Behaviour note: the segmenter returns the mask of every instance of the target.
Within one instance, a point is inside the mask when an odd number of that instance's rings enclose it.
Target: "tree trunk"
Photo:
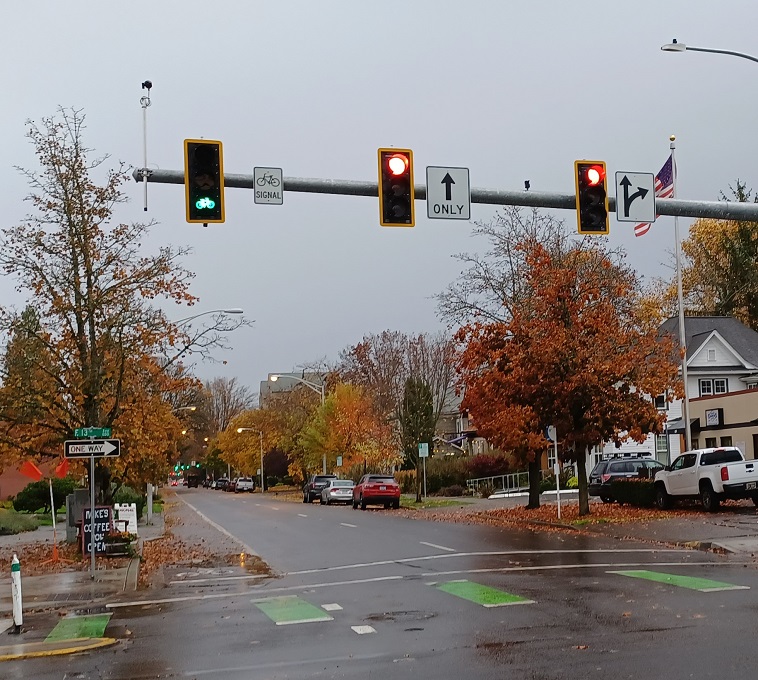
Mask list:
[[[527,507],[529,509],[536,509],[540,507],[540,482],[541,484],[540,463],[539,459],[536,455],[534,459],[528,463],[529,481],[529,499]]]
[[[577,456],[577,471],[579,495],[579,516],[590,515],[588,489],[588,479],[586,469],[586,446],[584,449],[584,455],[581,454]]]

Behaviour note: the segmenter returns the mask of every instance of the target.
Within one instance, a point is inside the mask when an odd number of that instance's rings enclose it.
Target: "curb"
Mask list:
[[[22,643],[0,647],[0,662],[5,661],[73,654],[80,652],[101,648],[115,644],[118,641],[114,638],[79,638],[54,643],[40,642]]]

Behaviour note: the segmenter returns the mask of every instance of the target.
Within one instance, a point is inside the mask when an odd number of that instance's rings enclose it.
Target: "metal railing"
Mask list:
[[[505,493],[510,494],[521,493],[529,490],[529,471],[520,472],[481,478],[467,480],[467,487],[473,493],[477,493],[481,487],[492,486],[495,492]],[[576,465],[571,466],[567,465],[563,468],[562,475],[571,469],[574,476],[576,475]],[[551,470],[540,470],[541,480],[548,476],[552,476]]]

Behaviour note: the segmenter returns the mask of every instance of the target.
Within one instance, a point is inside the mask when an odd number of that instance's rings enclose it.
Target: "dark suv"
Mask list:
[[[651,458],[639,458],[625,459],[617,458],[599,461],[591,472],[589,478],[588,492],[590,496],[600,497],[603,502],[609,503],[614,501],[611,489],[611,483],[614,479],[633,478],[640,478],[653,479],[658,471],[664,469],[664,465]]]
[[[322,490],[326,487],[329,481],[333,479],[337,479],[337,475],[331,474],[314,474],[307,480],[303,488],[303,503],[312,503],[315,498],[320,498]]]

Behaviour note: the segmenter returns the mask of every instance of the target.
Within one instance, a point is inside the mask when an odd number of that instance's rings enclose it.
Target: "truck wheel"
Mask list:
[[[717,512],[720,505],[720,499],[709,485],[701,490],[701,502],[704,509],[708,512]]]
[[[669,508],[670,504],[670,499],[668,494],[664,486],[658,486],[656,489],[655,499],[656,507],[660,510],[665,510]]]

